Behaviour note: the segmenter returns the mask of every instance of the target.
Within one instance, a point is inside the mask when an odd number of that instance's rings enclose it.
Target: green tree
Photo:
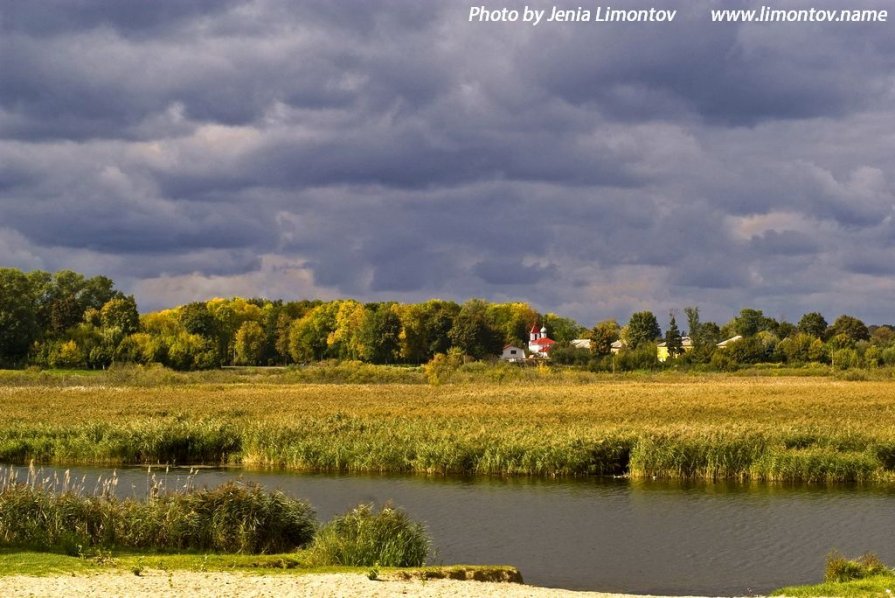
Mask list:
[[[895,340],[895,330],[892,326],[886,325],[882,325],[871,329],[871,343],[879,347],[889,347]]]
[[[426,335],[429,346],[428,353],[433,356],[438,353],[447,353],[452,345],[450,334],[461,308],[455,301],[432,300],[423,304]]]
[[[864,340],[870,340],[869,328],[860,320],[852,316],[846,315],[840,315],[829,329],[832,336],[844,335],[852,344]]]
[[[449,336],[454,346],[478,360],[486,356],[499,354],[503,345],[503,335],[493,327],[487,316],[487,303],[480,299],[472,299],[463,304],[451,330]]]
[[[549,313],[544,316],[542,323],[548,330],[549,337],[558,342],[570,342],[573,340],[581,338],[585,333],[586,329],[573,319],[560,316],[553,313]],[[526,340],[527,336],[522,339]]]
[[[290,354],[295,362],[302,363],[321,360],[327,357],[328,343],[329,338],[336,328],[336,316],[339,306],[337,302],[322,304],[312,309],[299,319],[295,320],[290,327],[290,335],[289,346]]]
[[[731,343],[725,348],[717,352],[722,352],[736,364],[752,364],[767,361],[768,357],[768,352],[765,343],[757,336],[753,335],[738,340]]]
[[[828,323],[820,312],[811,312],[803,315],[797,325],[798,331],[819,339],[824,339],[828,327]]]
[[[391,309],[398,315],[401,325],[401,330],[399,335],[400,357],[404,362],[420,364],[431,360],[435,354],[447,352],[451,346],[449,334],[460,308],[456,303],[439,300],[432,300],[419,304],[394,304]]]
[[[216,320],[209,310],[205,302],[193,302],[179,307],[178,312],[180,322],[185,330],[190,334],[194,334],[199,335],[207,339],[215,339],[218,333]]]
[[[771,319],[764,316],[762,311],[749,308],[745,308],[740,311],[739,315],[734,321],[734,326],[736,334],[746,337],[752,336],[761,331],[768,330],[774,326],[775,322]]]
[[[792,336],[798,332],[797,326],[789,322],[785,321],[779,321],[773,331],[776,336],[782,339]]]
[[[669,325],[665,335],[665,342],[669,358],[673,359],[681,355],[684,351],[682,341],[682,337],[678,328],[674,314],[672,312],[670,315]]]
[[[519,345],[527,342],[529,330],[532,323],[541,320],[539,315],[528,303],[517,303],[488,304],[487,317],[493,327],[501,332],[504,343]]]
[[[114,283],[108,277],[98,276],[87,279],[81,274],[66,269],[51,275],[43,272],[36,272],[29,275],[36,296],[38,322],[41,329],[49,338],[62,338],[68,329],[80,323],[88,309],[100,310],[105,303],[121,294],[114,289]]]
[[[811,334],[803,332],[799,332],[794,335],[784,339],[778,345],[779,352],[783,354],[787,362],[794,363],[803,363],[814,362],[823,360],[826,352],[822,341],[818,338]]]
[[[654,344],[657,339],[661,336],[661,331],[657,320],[653,313],[649,311],[641,311],[633,314],[630,319],[627,325],[627,336],[626,340],[627,344],[630,349],[636,349],[642,346]]]
[[[34,288],[28,277],[19,270],[6,268],[1,268],[0,273],[0,365],[7,367],[16,366],[23,362],[31,346],[39,338],[39,329],[35,303]]]
[[[688,330],[688,335],[695,348],[699,348],[702,344],[700,315],[698,306],[689,306],[684,308],[684,311],[687,318]]]
[[[395,362],[400,352],[400,341],[401,323],[391,304],[383,303],[372,306],[367,310],[361,326],[360,335],[363,340],[364,351],[361,356],[365,361],[382,364]]]

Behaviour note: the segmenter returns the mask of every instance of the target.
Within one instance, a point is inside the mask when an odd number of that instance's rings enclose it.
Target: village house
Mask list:
[[[523,362],[525,359],[525,350],[510,344],[504,346],[500,359],[500,360],[512,363]]]
[[[744,338],[740,335],[735,336],[727,339],[720,342],[716,344],[716,347],[721,348],[725,348],[731,344]]]
[[[577,339],[573,339],[571,342],[572,347],[579,349],[588,349],[588,350],[592,348],[592,340],[585,338],[581,338]]]
[[[657,347],[657,358],[659,362],[665,362],[669,357],[668,347],[666,342],[660,342]],[[688,335],[681,338],[681,346],[683,351],[686,352],[693,349],[693,344],[691,339]]]

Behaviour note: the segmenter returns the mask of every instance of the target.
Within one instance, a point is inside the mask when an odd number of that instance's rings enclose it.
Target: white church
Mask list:
[[[549,358],[549,352],[556,342],[547,336],[547,330],[545,326],[538,328],[537,324],[532,326],[529,335],[528,352],[531,357]],[[515,362],[523,362],[526,358],[525,350],[509,344],[504,347],[500,358],[502,361]]]

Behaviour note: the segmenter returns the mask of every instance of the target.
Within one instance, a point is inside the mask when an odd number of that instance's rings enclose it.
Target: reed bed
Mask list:
[[[117,480],[114,476],[98,482],[91,493],[82,481],[71,480],[67,474],[61,478],[57,475],[44,476],[32,467],[23,481],[12,467],[0,472],[0,544],[44,549],[62,549],[71,554],[82,554],[93,547],[162,550],[209,550],[217,552],[253,554],[290,551],[310,543],[316,531],[316,522],[313,511],[307,502],[290,498],[280,492],[267,492],[257,485],[229,483],[213,489],[197,489],[190,486],[169,491],[162,482],[153,481],[145,501],[117,498],[115,492]]]
[[[38,386],[0,386],[0,461],[19,463],[86,464],[163,463],[241,464],[248,467],[306,471],[555,476],[623,475],[650,478],[773,480],[796,482],[895,482],[895,382],[856,382],[792,377],[664,376],[610,379],[588,385],[548,379],[520,383],[452,384],[432,387],[418,384],[334,384],[192,383],[149,387],[125,385],[70,387]]]

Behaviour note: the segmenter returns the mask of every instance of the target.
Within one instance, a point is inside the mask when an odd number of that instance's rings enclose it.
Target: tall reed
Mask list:
[[[146,500],[120,499],[115,496],[117,480],[114,476],[98,482],[91,493],[83,481],[72,481],[67,472],[61,479],[58,475],[44,476],[32,466],[23,481],[12,467],[0,472],[0,542],[7,545],[62,549],[70,553],[91,547],[109,547],[166,550],[208,550],[220,552],[251,553],[283,552],[307,545],[313,538],[316,528],[315,514],[307,502],[290,498],[279,492],[267,492],[257,485],[231,482],[213,489],[196,489],[189,485],[169,491],[157,480],[152,483]]]

